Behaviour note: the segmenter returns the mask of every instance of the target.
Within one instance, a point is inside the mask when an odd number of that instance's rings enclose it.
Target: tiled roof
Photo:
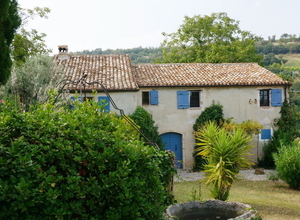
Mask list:
[[[154,64],[132,65],[128,55],[71,55],[62,53],[54,57],[60,65],[64,66],[65,78],[71,81],[77,81],[81,78],[83,74],[87,74],[86,82],[101,82],[105,88],[109,90],[137,90],[141,87],[182,86],[218,86],[261,85],[290,85],[289,81],[283,81],[280,77],[255,63],[225,63],[221,64],[201,63],[162,64]],[[86,90],[102,90],[102,87],[98,84],[84,86]],[[69,84],[67,89],[74,90],[79,90],[81,86]]]
[[[109,90],[137,90],[138,86],[134,77],[134,68],[132,68],[131,61],[128,55],[71,55],[64,53],[54,56],[54,59],[63,67],[65,75],[65,79],[76,82],[81,78],[83,74],[87,74],[86,78],[86,82],[90,83],[93,82],[98,82],[102,83],[105,88]],[[93,85],[86,85],[85,88],[87,90],[103,90],[99,84],[95,84]],[[68,89],[73,90],[79,90],[81,86],[77,85],[68,84]]]
[[[202,63],[182,63],[180,64],[152,64],[136,65],[137,73],[137,82],[140,87],[155,86],[208,86],[253,85],[280,85],[291,84],[287,81],[283,81],[280,77],[255,63],[224,63],[220,64]]]

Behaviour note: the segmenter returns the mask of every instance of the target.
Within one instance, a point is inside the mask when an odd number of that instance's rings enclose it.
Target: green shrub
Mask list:
[[[149,141],[153,142],[162,150],[164,150],[164,144],[161,137],[159,136],[158,127],[154,125],[155,121],[153,119],[152,115],[143,108],[140,106],[139,105],[131,116],[130,114],[130,118],[140,127],[140,131],[146,136]],[[140,137],[146,142],[147,142],[144,137]]]
[[[103,219],[107,220],[128,219],[161,219],[166,206],[172,202],[172,197],[169,192],[169,184],[174,171],[171,167],[172,159],[164,152],[148,146],[139,140],[137,132],[123,119],[111,113],[100,112],[98,104],[84,103],[74,103],[74,110],[60,108],[55,110],[49,104],[38,106],[35,110],[28,112],[18,112],[3,108],[0,114],[0,219],[46,219]]]
[[[299,190],[300,186],[300,143],[295,141],[290,145],[283,145],[278,149],[278,153],[274,153],[273,155],[276,167],[276,171],[278,172],[279,179],[280,178],[288,184],[290,188]]]

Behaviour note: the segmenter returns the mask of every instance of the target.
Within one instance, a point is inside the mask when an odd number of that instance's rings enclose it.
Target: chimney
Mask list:
[[[62,60],[66,60],[69,59],[70,56],[69,55],[67,52],[68,52],[68,45],[59,45],[58,48],[59,52],[58,57],[58,59]]]

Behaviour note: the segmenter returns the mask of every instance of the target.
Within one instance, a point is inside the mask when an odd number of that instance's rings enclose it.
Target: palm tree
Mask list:
[[[230,189],[233,183],[237,178],[240,168],[249,168],[252,164],[247,157],[252,146],[247,143],[251,140],[251,136],[245,132],[242,128],[238,127],[229,132],[224,128],[220,128],[213,122],[208,122],[205,126],[196,133],[196,139],[200,142],[196,144],[200,147],[197,150],[199,155],[201,155],[207,159],[207,163],[204,168],[205,168],[206,176],[204,180],[207,185],[212,185],[211,192],[214,198],[224,201],[228,198]]]

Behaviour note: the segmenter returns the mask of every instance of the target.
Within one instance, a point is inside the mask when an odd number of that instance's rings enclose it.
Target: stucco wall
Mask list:
[[[183,164],[184,168],[191,168],[193,165],[193,158],[192,154],[194,150],[193,124],[197,118],[205,108],[210,106],[213,101],[222,105],[225,118],[232,118],[235,122],[240,123],[245,120],[250,119],[256,120],[260,123],[267,129],[273,128],[273,119],[280,117],[280,107],[259,107],[259,90],[264,89],[271,89],[270,87],[211,87],[193,88],[189,87],[169,88],[165,87],[163,88],[154,88],[140,89],[138,97],[138,105],[142,105],[141,96],[142,91],[149,91],[153,89],[159,91],[159,105],[144,105],[143,107],[152,114],[161,134],[168,132],[174,132],[182,134],[183,160]],[[177,91],[181,91],[183,90],[201,90],[200,94],[201,104],[200,108],[177,109]],[[262,157],[262,148],[265,143],[265,141],[260,140],[259,135],[255,135],[252,142],[254,146],[251,157],[254,162],[257,162],[257,159]],[[276,88],[284,89],[282,87],[272,87],[272,89]],[[255,104],[255,99],[257,100]]]
[[[137,104],[137,98],[139,94],[135,91],[129,92],[130,91],[122,92],[109,92],[109,94],[115,103],[118,108],[123,110],[126,115],[133,113],[135,111]],[[98,93],[97,95],[90,93],[82,94],[83,98],[86,94],[87,97],[93,97],[94,101],[98,102],[98,97],[101,96],[106,96],[106,95],[103,91],[102,93]],[[119,114],[119,111],[115,109],[114,108],[111,102],[110,104],[110,110]],[[71,97],[75,95],[73,94],[68,95]],[[76,94],[79,96],[80,96],[80,94]]]
[[[187,169],[192,167],[194,162],[192,154],[194,150],[194,144],[193,125],[198,117],[205,108],[211,106],[212,102],[219,103],[223,106],[224,118],[232,118],[235,122],[240,123],[245,120],[252,119],[258,121],[266,129],[273,129],[273,124],[274,118],[280,117],[280,107],[259,107],[259,90],[264,89],[272,89],[276,88],[285,90],[283,87],[258,87],[247,87],[176,87],[142,88],[137,92],[111,92],[109,93],[118,108],[123,109],[125,114],[129,114],[133,113],[137,106],[141,106],[151,113],[155,122],[159,129],[160,134],[171,132],[182,134],[183,162],[183,167]],[[184,90],[201,90],[200,95],[200,108],[177,109],[177,91],[182,91]],[[260,140],[259,135],[255,135],[252,142],[254,147],[252,151],[251,159],[255,162],[263,156],[262,149],[266,141]],[[158,90],[159,105],[142,105],[142,91]],[[115,110],[110,103],[110,110],[119,114],[119,111]],[[95,96],[95,102],[98,96],[105,96],[105,93],[100,93]],[[93,96],[91,93],[86,96]]]

